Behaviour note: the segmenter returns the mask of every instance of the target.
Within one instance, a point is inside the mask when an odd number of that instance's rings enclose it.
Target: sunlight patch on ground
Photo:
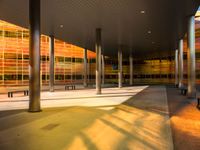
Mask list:
[[[42,92],[41,95],[41,106],[42,108],[61,107],[78,106],[95,107],[99,107],[99,109],[109,110],[115,108],[113,107],[122,103],[140,92],[149,86],[132,86],[134,87],[113,88],[106,88],[102,89],[102,94],[100,95],[96,95],[96,91],[95,89],[75,90],[62,91],[50,92]],[[29,96],[23,96],[23,97],[16,94],[17,95],[12,98],[7,98],[7,95],[4,95],[4,97],[0,102],[0,110],[4,110],[23,109],[27,109],[29,104],[28,100]]]

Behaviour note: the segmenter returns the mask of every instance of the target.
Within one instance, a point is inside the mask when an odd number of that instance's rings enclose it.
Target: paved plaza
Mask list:
[[[194,101],[187,103],[189,108],[190,112],[194,109],[196,114],[188,122],[184,115],[185,113],[180,117],[172,113],[174,109],[171,104],[174,97],[170,97],[172,91],[176,98],[173,102],[178,104],[178,100],[185,98],[179,95],[177,89],[163,86],[132,86],[134,87],[113,88],[104,88],[101,95],[96,95],[96,89],[83,89],[64,91],[66,90],[59,90],[53,93],[46,91],[42,92],[41,98],[42,112],[36,113],[31,113],[27,112],[28,104],[28,97],[24,97],[22,93],[17,94],[12,98],[7,98],[6,94],[1,94],[0,110],[1,108],[0,119],[0,149],[11,150],[47,150],[63,150],[67,149],[72,150],[110,150],[143,149],[161,150],[184,149],[184,143],[187,144],[187,140],[184,141],[184,136],[189,137],[190,133],[196,136],[194,140],[189,141],[193,149],[198,149],[196,141],[200,139],[200,134],[195,134],[200,130],[199,111],[188,105],[194,105]],[[186,126],[182,125],[178,128],[179,124],[183,124],[184,121]],[[185,112],[183,108],[181,113]],[[195,127],[191,126],[193,122]],[[181,132],[182,129],[186,132]],[[170,107],[168,109],[168,102]]]

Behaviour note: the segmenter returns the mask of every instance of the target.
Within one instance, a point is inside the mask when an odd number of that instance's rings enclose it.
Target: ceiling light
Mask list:
[[[150,31],[149,29],[148,34],[151,34],[151,30]]]
[[[61,28],[65,27],[61,24],[60,27]]]
[[[142,14],[145,14],[145,11],[143,10],[139,12]]]

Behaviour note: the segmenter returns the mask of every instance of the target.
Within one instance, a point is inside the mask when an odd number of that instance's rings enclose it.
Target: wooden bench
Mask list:
[[[70,85],[65,85],[65,90],[70,90],[70,88],[73,90],[75,90],[75,85],[73,84],[68,84]]]
[[[13,91],[8,91],[8,97],[13,97],[13,93],[17,93],[24,92],[24,96],[28,96],[29,94],[29,90],[11,90]]]
[[[181,94],[186,95],[188,90],[187,87],[183,86],[180,88]]]

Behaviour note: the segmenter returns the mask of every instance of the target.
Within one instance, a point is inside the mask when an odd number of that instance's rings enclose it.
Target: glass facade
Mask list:
[[[174,71],[175,65],[174,60],[174,56],[169,56],[167,57],[157,58],[145,60],[135,62],[134,67],[134,81],[137,83],[141,83],[156,84],[165,83],[163,84],[170,83],[174,83]]]
[[[8,23],[4,21],[0,21],[0,85],[27,85],[29,81],[29,32],[27,29]],[[84,49],[68,43],[55,39],[55,84],[59,83],[68,82],[82,82],[83,63],[83,53]],[[41,76],[43,84],[48,84],[49,78],[49,37],[41,34]],[[95,72],[95,53],[87,50],[89,66],[88,64],[88,72],[93,76]]]

